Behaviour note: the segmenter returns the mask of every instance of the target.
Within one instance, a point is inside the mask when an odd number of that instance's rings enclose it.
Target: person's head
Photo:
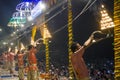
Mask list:
[[[18,49],[17,54],[20,54],[20,50],[19,51]]]
[[[24,54],[24,50],[21,50],[21,53]]]
[[[75,42],[73,42],[71,46],[71,49],[73,53],[77,51],[77,50],[81,48],[81,45],[79,43]]]
[[[2,53],[6,55],[8,53],[6,52]]]
[[[29,45],[28,47],[28,51],[36,52],[37,51],[35,47],[33,45]]]

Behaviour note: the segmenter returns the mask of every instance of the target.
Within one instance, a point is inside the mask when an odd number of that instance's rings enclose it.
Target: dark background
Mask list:
[[[110,17],[113,18],[113,0],[97,0],[94,4],[93,6],[92,6],[77,19],[73,22],[73,35],[74,41],[76,41],[80,43],[82,45],[88,38],[93,31],[98,30],[100,29],[99,25],[100,17],[99,8],[100,10],[100,5],[103,3],[105,6],[106,10],[107,10]],[[52,35],[50,46],[50,58],[52,62],[57,61],[64,64],[67,64],[68,58],[68,53],[67,49],[68,45],[67,27],[56,33],[53,33],[57,30],[62,27],[66,24],[67,24],[67,10],[64,10],[62,13],[55,17],[50,21],[48,23],[48,28],[50,31]],[[84,58],[89,62],[90,60],[101,59],[105,58],[113,60],[114,56],[113,43],[113,37],[109,37],[97,43],[95,43],[88,48],[85,53]],[[17,5],[18,4],[24,0],[0,0],[0,26],[3,30],[4,31],[0,32],[0,40],[3,40],[5,36],[8,36],[8,34],[12,33],[12,29],[6,25],[12,16],[13,13],[16,12],[15,8]],[[81,11],[86,4],[87,4],[88,0],[72,0],[72,4],[73,18],[75,18]],[[40,60],[45,58],[45,49],[44,45],[39,48],[39,52],[38,56],[37,56]],[[62,8],[58,8],[54,10],[49,14],[45,16],[48,18],[61,9]],[[22,40],[24,44],[27,41],[29,41],[29,37],[28,39],[26,35]],[[39,36],[39,29],[38,31],[37,30]],[[95,0],[90,0],[93,1]]]

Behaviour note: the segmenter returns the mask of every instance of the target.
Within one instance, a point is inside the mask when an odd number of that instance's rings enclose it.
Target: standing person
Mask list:
[[[71,45],[71,49],[73,53],[71,56],[71,61],[75,75],[77,79],[78,80],[90,80],[89,77],[89,75],[87,67],[85,64],[83,57],[84,52],[86,47],[90,45],[93,39],[93,35],[92,34],[86,42],[85,42],[83,46],[82,46],[78,43],[77,42],[73,42],[72,47]]]
[[[23,61],[24,56],[23,52],[18,51],[17,54],[18,66],[19,69],[18,70],[19,80],[24,80],[24,59]]]
[[[84,46],[82,46],[78,43],[77,42],[73,42],[72,46],[71,44],[71,49],[73,53],[71,56],[71,61],[75,75],[77,79],[78,80],[90,80],[89,77],[89,75],[87,67],[83,58],[84,53],[86,48],[92,43],[93,39],[97,39],[98,40],[102,37],[103,33],[99,31],[94,31],[96,32],[93,32],[86,42],[82,45]]]
[[[12,77],[14,75],[15,65],[15,60],[14,62],[15,55],[14,51],[11,49],[9,53],[8,51],[8,61],[10,73],[11,75],[12,73]]]
[[[8,70],[8,52],[6,52],[2,54],[3,66],[4,69]]]
[[[29,46],[28,47],[28,52],[27,56],[28,58],[28,70],[29,68],[27,75],[27,80],[39,80],[38,75],[38,70],[37,63],[36,52],[37,52],[36,48],[32,45],[31,45]]]

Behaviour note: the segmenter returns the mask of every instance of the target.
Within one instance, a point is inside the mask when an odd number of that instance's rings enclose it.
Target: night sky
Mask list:
[[[113,19],[113,0],[97,0],[95,4],[92,6],[77,19],[73,22],[73,35],[74,41],[76,41],[80,43],[82,45],[88,38],[93,31],[98,30],[99,30],[99,25],[100,15],[98,11],[99,11],[100,3],[104,3],[107,10],[111,18],[112,17]],[[68,56],[67,49],[68,44],[67,39],[68,41],[67,32],[67,27],[60,31],[56,33],[53,33],[57,30],[62,27],[66,24],[67,24],[67,10],[65,10],[57,16],[52,19],[52,20],[48,22],[48,28],[50,31],[52,35],[52,37],[50,45],[50,52],[51,60],[54,56],[54,59],[57,59],[62,62],[63,61],[65,61],[62,59]],[[111,38],[107,38],[99,42],[94,44],[87,49],[84,56],[85,58],[85,59],[89,60],[95,58],[101,58],[105,57],[106,58],[113,59],[113,52],[114,54],[113,47],[113,37],[109,37]],[[17,4],[18,4],[24,0],[0,0],[0,25],[3,30],[4,31],[0,34],[1,40],[7,35],[10,33],[11,33],[11,29],[8,27],[7,26],[8,21],[9,21],[12,16],[13,13],[16,12],[15,8]],[[73,8],[72,7],[73,13],[73,18],[75,18],[80,12],[86,4],[87,4],[88,0],[72,0],[72,4]],[[62,8],[60,8],[55,10],[46,16],[48,17],[48,18],[58,11],[58,10]],[[44,52],[44,50],[40,50],[41,54],[40,54],[41,56]],[[93,1],[95,0],[91,0]],[[41,47],[40,49],[42,49]]]

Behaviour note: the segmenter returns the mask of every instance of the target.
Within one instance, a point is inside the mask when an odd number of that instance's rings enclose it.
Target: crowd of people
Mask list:
[[[3,64],[3,69],[5,69],[9,70],[11,75],[14,76],[14,71],[18,69],[18,74],[19,80],[24,80],[24,77],[26,73],[27,75],[27,80],[39,80],[39,78],[47,80],[71,80],[71,78],[70,74],[69,76],[68,66],[66,65],[56,66],[58,67],[54,66],[58,64],[54,64],[50,63],[49,71],[46,71],[46,69],[45,60],[40,61],[40,59],[37,59],[36,55],[37,51],[36,47],[32,45],[31,45],[29,46],[28,46],[27,50],[18,50],[18,51],[15,55],[15,53],[12,49],[8,52],[3,53],[0,58],[0,60]],[[85,42],[83,45],[78,44],[80,43],[74,42],[71,46],[71,51],[74,53],[71,56],[71,62],[73,70],[74,78],[72,78],[74,80],[114,80],[114,74],[113,70],[114,70],[113,66],[113,62],[112,62],[108,60],[104,60],[108,62],[107,63],[102,61],[100,61],[96,63],[90,63],[86,64],[83,57],[85,51],[87,47],[93,43],[92,41],[95,39],[99,40],[100,39],[94,36],[97,34],[101,34],[101,32],[99,31],[94,31],[90,36]]]
[[[100,60],[94,60],[97,62],[86,63],[89,71],[89,73],[91,80],[114,80],[114,64],[113,60],[106,59],[102,59]],[[54,64],[50,63],[50,68],[49,72],[52,76],[53,74],[55,79],[55,76],[58,80],[59,79],[61,78],[61,80],[69,80],[68,66],[65,65],[57,66],[58,67],[54,66],[58,64]],[[0,58],[1,60],[0,64],[3,66],[1,66],[2,68],[8,70],[6,69],[10,70],[10,74],[13,75],[15,75],[14,72],[14,70],[18,71],[18,66],[14,66],[15,64],[15,56],[14,55],[14,60],[11,60],[8,60],[7,57],[8,54],[13,54],[12,49],[10,52],[6,52],[2,54]],[[38,61],[38,71],[41,75],[42,74],[46,73],[45,68],[45,61],[42,59]],[[11,64],[9,64],[9,61],[10,61],[10,63],[12,63],[12,62],[13,61],[13,63],[14,65],[13,66],[15,68],[11,68],[13,67],[11,66],[8,65],[11,65]],[[26,65],[25,63],[24,65]],[[11,71],[12,69],[13,71]]]
[[[94,80],[114,80],[114,70],[113,65],[114,67],[113,62],[114,61],[109,61],[109,63],[104,61],[104,63],[102,63],[103,59],[102,61],[101,59],[101,63],[91,64],[89,64],[89,68],[88,66],[90,73],[89,71],[91,79]]]
[[[114,80],[114,66],[113,68],[114,64],[113,60],[105,59],[97,60],[96,58],[96,62],[86,63],[89,71],[90,79],[93,80]],[[64,65],[55,67],[55,66],[56,65],[51,63],[50,68],[50,72],[51,74],[55,74],[58,78],[62,78],[63,77],[68,79],[66,80],[69,80],[68,66]],[[40,65],[38,67],[40,72],[43,73],[45,72],[45,62],[42,60],[40,60],[38,65]],[[74,75],[74,80],[76,80],[75,77]]]
[[[3,64],[2,68],[8,70],[10,70],[10,74],[13,74],[14,73],[15,61],[15,54],[13,50],[12,49],[8,52],[4,52],[0,57],[0,62],[2,66]]]
[[[18,51],[16,54],[11,48],[11,50],[2,54],[0,58],[1,58],[0,61],[3,66],[3,69],[8,70],[10,72],[11,76],[15,76],[16,74],[14,73],[17,67],[18,69],[18,74],[19,80],[24,80],[25,71],[27,74],[27,80],[38,80],[39,77],[37,76],[39,76],[38,73],[37,61],[36,54],[37,50],[36,49],[33,45],[32,45],[28,46],[28,47],[27,51],[22,50],[18,50]],[[26,59],[26,63],[25,61]]]

